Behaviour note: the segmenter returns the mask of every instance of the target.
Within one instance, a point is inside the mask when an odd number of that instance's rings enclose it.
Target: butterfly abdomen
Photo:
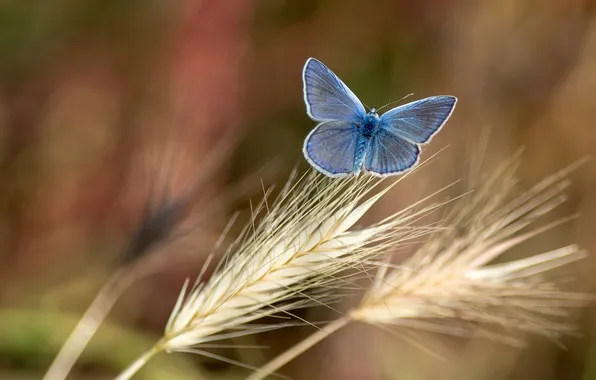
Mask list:
[[[354,160],[354,165],[353,170],[355,174],[358,174],[361,170],[364,163],[365,157],[369,147],[370,143],[370,139],[365,137],[361,135],[358,139],[356,143],[355,155]]]

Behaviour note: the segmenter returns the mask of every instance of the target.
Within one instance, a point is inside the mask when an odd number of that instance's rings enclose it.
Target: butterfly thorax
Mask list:
[[[361,123],[357,124],[358,129],[359,129],[361,134],[363,138],[369,139],[376,135],[379,125],[380,119],[378,115],[374,109],[373,109],[363,117]]]

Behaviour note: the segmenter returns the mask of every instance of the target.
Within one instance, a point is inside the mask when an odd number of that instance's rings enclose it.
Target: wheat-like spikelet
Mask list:
[[[262,221],[232,249],[236,252],[208,282],[196,285],[188,294],[183,291],[167,325],[163,342],[164,349],[169,351],[184,350],[192,346],[230,336],[222,332],[275,313],[286,311],[303,304],[317,302],[308,292],[312,288],[318,288],[338,280],[335,275],[345,269],[364,265],[388,245],[395,246],[426,233],[429,229],[410,226],[413,220],[437,206],[430,206],[414,212],[412,208],[395,214],[381,222],[370,227],[351,230],[354,225],[388,189],[372,196],[371,191],[380,182],[369,178],[360,178],[341,181],[328,179],[313,172],[285,191],[280,200],[267,210]]]
[[[360,177],[343,180],[330,179],[313,171],[294,183],[290,181],[276,202],[270,208],[265,201],[254,211],[253,223],[241,234],[241,238],[232,246],[211,277],[205,282],[201,282],[204,273],[200,274],[193,287],[188,291],[188,281],[184,286],[166,327],[164,336],[155,347],[125,371],[118,379],[127,379],[139,369],[151,356],[160,351],[199,352],[200,344],[281,327],[283,323],[265,327],[247,324],[258,319],[278,313],[289,313],[293,309],[326,302],[328,294],[319,289],[340,287],[345,280],[340,273],[350,268],[362,272],[374,264],[373,258],[390,247],[395,248],[437,228],[435,227],[416,227],[413,223],[442,204],[421,205],[435,193],[375,224],[361,228],[354,228],[355,223],[399,180],[382,190],[374,192],[382,180],[369,177]],[[262,212],[261,220],[255,216]]]
[[[353,321],[365,322],[394,333],[389,327],[398,326],[462,336],[485,336],[505,343],[518,344],[524,341],[515,333],[520,331],[540,334],[554,339],[573,330],[572,325],[554,319],[566,316],[568,307],[582,306],[591,299],[588,295],[561,291],[556,285],[541,277],[544,273],[582,258],[586,255],[574,245],[500,264],[491,263],[511,248],[569,219],[560,220],[524,233],[518,232],[566,200],[563,192],[570,183],[565,177],[574,165],[546,179],[519,197],[511,199],[515,183],[514,174],[518,161],[513,161],[495,173],[473,193],[459,199],[453,205],[453,211],[446,219],[447,226],[428,235],[428,241],[410,258],[397,269],[385,264],[380,267],[371,287],[358,306],[281,354],[249,376],[246,380],[259,380],[274,372],[314,345]],[[477,325],[497,327],[510,335],[497,334],[486,328],[478,330]],[[396,332],[405,339],[409,330]]]
[[[491,334],[489,330],[461,328],[454,324],[443,324],[447,320],[491,325],[510,331],[523,331],[545,335],[553,339],[570,332],[571,326],[554,320],[566,314],[566,307],[582,305],[587,300],[586,296],[561,291],[541,276],[544,272],[583,258],[586,254],[573,245],[529,257],[498,264],[490,263],[515,246],[565,220],[563,220],[518,235],[518,232],[565,200],[564,189],[570,184],[565,178],[567,171],[562,171],[546,179],[519,197],[509,200],[514,184],[514,171],[510,166],[496,174],[475,193],[461,200],[448,220],[453,228],[439,231],[403,265],[410,270],[380,270],[374,285],[357,308],[349,314],[352,318],[376,325],[397,325],[455,334],[483,333],[493,338],[512,343],[518,342],[514,336]]]

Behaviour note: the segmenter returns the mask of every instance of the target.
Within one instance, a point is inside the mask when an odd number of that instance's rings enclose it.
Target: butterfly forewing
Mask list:
[[[304,97],[307,108],[307,112],[310,117],[317,121],[328,121],[333,120],[352,121],[356,121],[362,118],[366,112],[363,105],[350,89],[330,70],[323,63],[311,57],[306,63],[303,71]]]
[[[417,144],[409,142],[386,130],[382,129],[371,140],[365,160],[365,169],[373,174],[380,176],[386,176],[401,173],[410,169],[416,165],[419,159],[420,150]]]
[[[433,136],[437,133],[446,122],[454,109],[457,99],[452,96],[434,96],[406,104],[395,108],[385,113],[381,117],[381,128],[387,130],[400,137],[414,143],[421,144],[428,143]]]
[[[353,172],[356,149],[359,134],[355,130],[355,126],[352,122],[340,121],[330,121],[319,124],[307,137],[304,144],[303,152],[308,161],[317,169],[327,175],[333,177],[338,177],[345,176]]]

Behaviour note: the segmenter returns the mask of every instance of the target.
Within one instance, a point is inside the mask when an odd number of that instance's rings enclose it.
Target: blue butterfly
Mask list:
[[[308,115],[319,123],[305,139],[303,150],[304,156],[315,169],[330,177],[342,177],[359,174],[363,169],[373,175],[382,177],[402,173],[411,169],[418,163],[420,154],[420,145],[428,143],[431,139],[443,126],[455,108],[457,98],[452,96],[435,96],[412,102],[392,109],[380,116],[374,107],[367,113],[363,105],[351,90],[329,69],[322,62],[310,57],[303,68],[304,97]]]

